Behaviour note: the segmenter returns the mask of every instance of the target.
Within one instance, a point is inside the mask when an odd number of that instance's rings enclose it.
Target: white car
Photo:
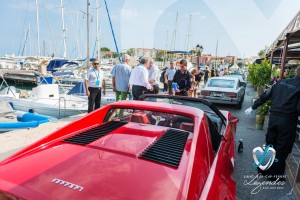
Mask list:
[[[227,76],[229,77],[216,77],[210,78],[206,84],[201,91],[200,96],[204,99],[208,100],[213,103],[226,104],[236,105],[237,108],[240,109],[242,108],[242,104],[244,99],[245,92],[245,88],[238,78],[236,77],[231,77]]]

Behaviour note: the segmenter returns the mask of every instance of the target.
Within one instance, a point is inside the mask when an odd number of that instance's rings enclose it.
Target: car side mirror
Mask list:
[[[238,123],[239,122],[239,118],[234,116],[230,118],[229,121],[231,123]]]

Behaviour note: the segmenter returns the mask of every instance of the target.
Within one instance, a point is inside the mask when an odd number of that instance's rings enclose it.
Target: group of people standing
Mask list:
[[[208,78],[217,76],[221,76],[228,75],[229,73],[228,69],[226,68],[222,69],[219,71],[214,68],[214,67],[209,71],[208,67],[207,66],[204,72],[204,84],[206,84],[208,80]]]
[[[138,100],[141,95],[149,93],[155,94],[159,93],[159,85],[161,73],[159,68],[155,64],[152,59],[145,57],[139,58],[139,65],[133,68],[129,64],[130,56],[126,54],[122,56],[122,62],[115,65],[111,71],[112,79],[112,88],[116,95],[116,101],[122,100],[126,100],[129,92],[132,96],[132,100]],[[203,75],[198,69],[191,74],[187,69],[187,61],[184,59],[179,62],[179,69],[175,68],[174,63],[170,61],[170,67],[167,68],[163,76],[164,80],[164,84],[168,89],[168,93],[171,95],[191,96],[191,92],[197,85]],[[86,93],[88,97],[88,113],[99,108],[100,108],[101,94],[105,95],[105,76],[99,65],[99,61],[93,58],[92,63],[93,68],[88,70],[85,79]],[[173,87],[175,83],[177,87]]]

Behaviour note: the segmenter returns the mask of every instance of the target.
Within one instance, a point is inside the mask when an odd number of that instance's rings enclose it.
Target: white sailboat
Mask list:
[[[59,94],[59,89],[57,84],[42,84],[32,89],[30,93],[21,90],[18,94],[14,87],[4,89],[0,92],[0,96],[1,96],[11,103],[14,109],[27,112],[31,110],[37,113],[44,115],[52,116],[58,118],[66,117],[83,113],[87,112],[88,104],[87,100],[71,95],[63,94]]]

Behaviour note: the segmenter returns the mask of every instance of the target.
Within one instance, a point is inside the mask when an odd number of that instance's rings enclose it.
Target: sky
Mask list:
[[[224,1],[216,0],[115,0],[107,0],[108,6],[117,43],[119,49],[122,53],[130,48],[150,48],[174,50],[193,50],[197,44],[203,45],[203,54],[220,55],[224,56],[229,55],[244,57],[256,56],[260,49],[271,44],[299,11],[300,5],[299,0],[228,0]],[[38,54],[36,10],[36,0],[14,0],[6,1],[2,0],[0,8],[0,22],[1,26],[0,39],[0,55],[24,55],[29,56]],[[48,55],[63,56],[64,51],[61,10],[61,0],[38,0],[40,39],[40,47],[41,55]],[[67,58],[85,58],[87,46],[86,14],[87,0],[62,0],[64,5],[64,19],[66,27],[67,43]],[[107,47],[115,52],[115,47],[105,7],[104,0],[98,0],[99,8],[99,42],[101,47]],[[96,31],[97,24],[96,15],[96,0],[90,0],[90,55],[95,57]]]

